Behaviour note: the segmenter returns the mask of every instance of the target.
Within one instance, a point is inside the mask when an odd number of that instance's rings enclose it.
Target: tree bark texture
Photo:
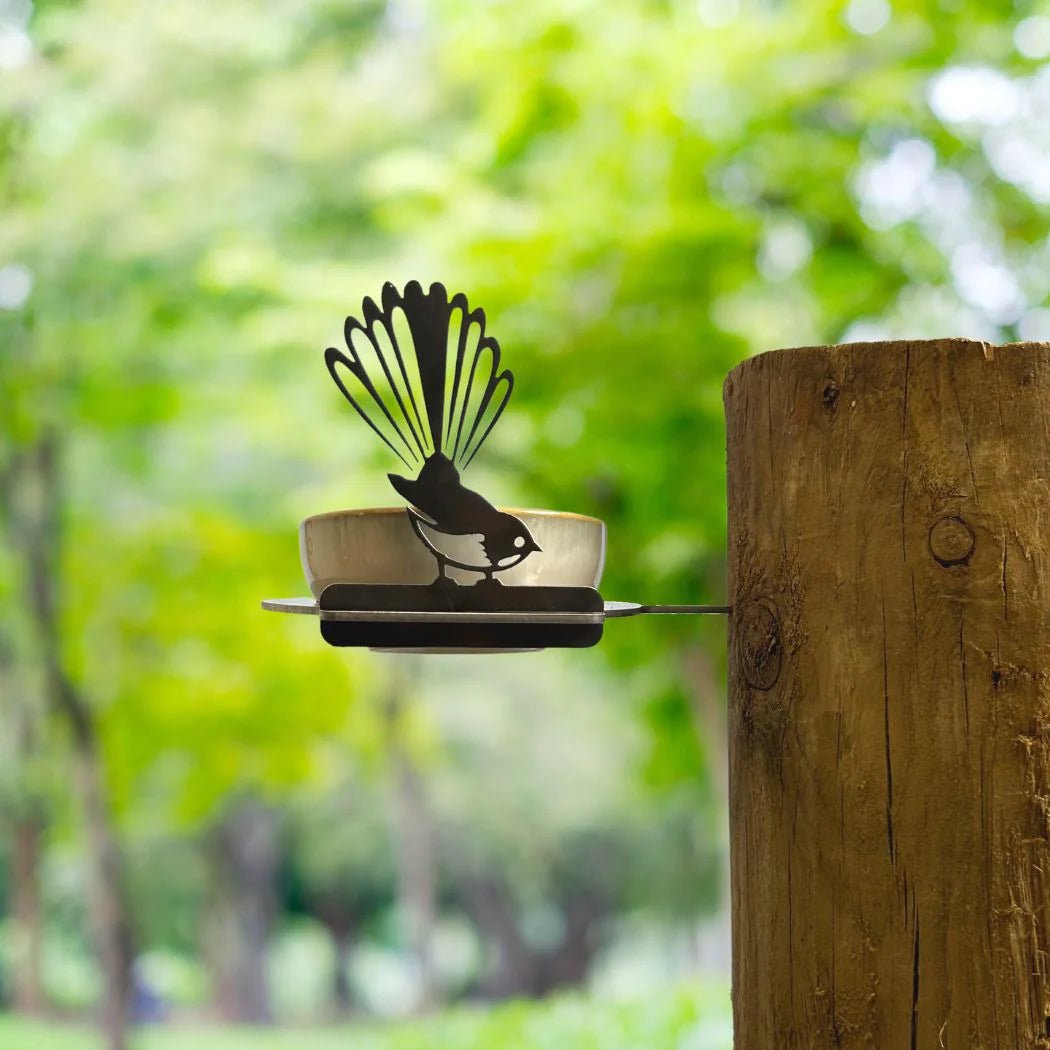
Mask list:
[[[943,340],[803,348],[765,354],[740,364],[724,385],[728,435],[730,639],[730,758],[735,1025],[737,1050],[815,1050],[872,1047],[888,1050],[1014,1050],[1050,1046],[1050,515],[1050,345]]]

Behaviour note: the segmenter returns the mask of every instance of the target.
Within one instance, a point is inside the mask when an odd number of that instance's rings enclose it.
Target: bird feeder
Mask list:
[[[765,353],[741,363],[724,383],[728,460],[728,720],[734,1036],[736,1050],[1050,1046],[1050,545],[1045,532],[1050,493],[1050,342],[996,346],[966,339],[809,347]],[[650,612],[727,612],[727,608],[621,606],[599,596],[605,526],[574,515],[497,511],[458,480],[505,408],[513,383],[478,312],[463,298],[409,284],[403,295],[387,286],[381,307],[366,300],[363,322],[347,321],[348,354],[330,349],[326,361],[341,390],[413,476],[391,478],[408,508],[318,516],[302,523],[302,559],[315,597],[266,605],[320,616],[322,633],[332,644],[462,651],[592,645],[609,617]]]
[[[483,652],[592,647],[601,639],[606,619],[643,615],[725,613],[727,607],[650,605],[604,600],[598,589],[605,559],[606,527],[600,520],[571,512],[500,509],[461,480],[501,418],[514,390],[514,375],[503,365],[499,344],[487,331],[484,311],[436,283],[427,291],[414,281],[401,292],[388,282],[378,303],[366,297],[361,318],[347,317],[344,328],[346,351],[330,346],[323,355],[329,374],[346,401],[409,475],[390,473],[391,486],[405,502],[404,507],[337,511],[311,516],[300,525],[300,556],[312,597],[264,600],[263,607],[271,611],[318,616],[323,639],[333,646],[437,652]]]

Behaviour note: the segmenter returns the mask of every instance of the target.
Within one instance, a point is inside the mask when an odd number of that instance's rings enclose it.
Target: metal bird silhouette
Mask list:
[[[435,282],[426,293],[418,282],[410,282],[401,294],[390,282],[382,290],[381,305],[366,297],[361,320],[348,316],[343,331],[349,354],[330,346],[325,353],[326,366],[340,391],[370,428],[410,470],[419,470],[415,479],[388,474],[394,488],[411,506],[408,512],[415,533],[438,561],[439,581],[445,579],[448,565],[480,573],[488,580],[541,549],[521,519],[498,510],[481,495],[463,486],[459,472],[470,464],[500,418],[513,391],[513,374],[501,366],[499,343],[486,333],[484,311],[472,309],[461,292],[450,299],[444,286]],[[479,535],[486,564],[471,564],[445,554],[432,534],[451,536]]]

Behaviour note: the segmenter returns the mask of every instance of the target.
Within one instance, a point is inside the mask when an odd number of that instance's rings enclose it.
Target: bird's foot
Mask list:
[[[442,572],[438,576],[430,586],[439,590],[452,590],[460,588],[458,582]]]

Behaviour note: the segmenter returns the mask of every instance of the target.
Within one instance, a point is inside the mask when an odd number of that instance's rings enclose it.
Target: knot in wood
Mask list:
[[[834,379],[829,378],[825,383],[821,396],[824,407],[830,411],[834,411],[836,407],[840,394],[840,388]]]
[[[753,601],[744,606],[737,625],[738,639],[738,657],[741,674],[751,687],[766,692],[774,687],[780,675],[782,659],[781,629],[775,615],[767,605],[760,601]]]
[[[945,516],[935,522],[929,530],[929,548],[932,555],[941,566],[948,567],[965,564],[969,561],[975,549],[975,536],[972,529],[960,516]]]

